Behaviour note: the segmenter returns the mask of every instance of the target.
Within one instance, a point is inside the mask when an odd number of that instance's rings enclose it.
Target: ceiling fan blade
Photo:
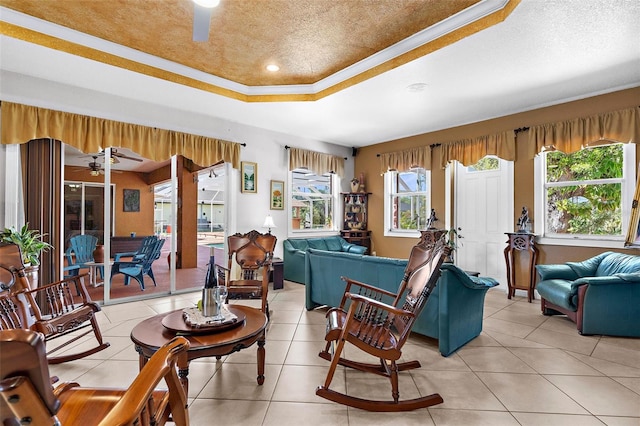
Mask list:
[[[200,6],[194,2],[194,10],[193,33],[193,40],[200,42],[204,41],[208,41],[209,37],[209,31],[212,9]]]

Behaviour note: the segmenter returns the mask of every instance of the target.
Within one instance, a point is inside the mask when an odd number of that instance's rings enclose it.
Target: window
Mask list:
[[[544,152],[536,158],[536,220],[542,226],[535,226],[535,230],[545,238],[543,242],[553,244],[554,242],[546,239],[555,239],[556,244],[584,245],[585,241],[593,243],[598,240],[608,247],[605,241],[623,241],[628,224],[635,181],[635,144],[613,144],[583,149],[575,153],[567,154],[558,151]]]
[[[423,228],[430,214],[430,195],[427,191],[430,187],[430,172],[421,168],[417,168],[407,171],[390,171],[385,174],[385,236],[408,236],[415,237],[415,231]]]
[[[68,246],[69,239],[74,236],[80,234],[85,234],[92,235],[98,238],[98,244],[104,244],[104,185],[97,183],[76,182],[66,181],[64,184],[64,224],[65,246]],[[115,193],[115,186],[111,184],[111,211],[112,223],[111,228],[113,233],[115,221],[114,199]]]
[[[499,170],[499,161],[498,157],[492,156],[486,156],[481,159],[475,164],[471,165],[467,167],[467,171],[471,173],[478,172]]]
[[[337,196],[334,192],[333,175],[331,174],[317,175],[305,169],[297,169],[291,172],[291,187],[292,231],[324,231],[333,230],[334,204]]]

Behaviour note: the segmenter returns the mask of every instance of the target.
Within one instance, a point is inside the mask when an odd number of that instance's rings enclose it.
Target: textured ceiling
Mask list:
[[[319,0],[223,0],[212,12],[209,41],[196,43],[191,39],[194,8],[191,0],[61,0],[0,0],[2,6],[121,45],[165,59],[247,86],[266,86],[312,84],[364,59],[479,2],[479,0],[412,0],[374,1],[356,0],[347,1]],[[266,72],[265,66],[271,62],[281,66],[278,73]]]
[[[141,2],[105,0],[80,2],[76,0],[0,0],[0,99],[57,110],[241,142],[261,143],[266,129],[278,144],[301,147],[325,142],[350,147],[361,147],[477,122],[552,105],[640,86],[640,0],[482,0],[450,17],[312,85],[246,86],[177,63],[177,59],[168,60],[47,21],[57,16],[64,22],[75,11],[97,6],[113,8],[101,21],[129,47],[138,38],[130,36],[152,21],[164,29],[149,46],[161,51],[173,49],[188,56],[196,44],[192,40],[192,5],[190,0],[150,1]],[[217,34],[215,21],[231,4],[253,9],[236,31],[224,31],[238,35],[257,22],[271,22],[266,33],[282,40],[288,26],[262,17],[271,16],[270,6],[300,2],[222,0],[211,19],[213,37]],[[396,21],[379,16],[371,22],[361,22],[345,31],[336,46],[364,46],[358,41],[368,35],[353,36],[357,30],[385,35]],[[155,6],[156,10],[136,14],[136,24],[123,24],[120,10],[137,3]],[[366,11],[373,5],[394,7],[398,0],[333,0],[334,4],[360,5]],[[182,5],[182,30],[162,20],[176,12],[165,5]],[[314,10],[315,21],[337,26],[322,10]],[[267,43],[246,40],[239,44],[241,53]],[[45,20],[9,8],[35,7]],[[299,63],[312,53],[297,45],[287,51],[304,53]],[[295,41],[302,46],[323,43],[304,41],[318,30]],[[171,27],[174,34],[170,44],[161,38]],[[93,21],[86,23],[88,33],[101,26]],[[224,64],[223,59],[211,57],[205,64]],[[250,73],[262,74],[260,67],[249,66]],[[287,76],[286,65],[283,70],[278,76]],[[536,122],[522,122],[523,127]],[[434,2],[424,1],[425,8]],[[417,86],[423,90],[408,90]]]

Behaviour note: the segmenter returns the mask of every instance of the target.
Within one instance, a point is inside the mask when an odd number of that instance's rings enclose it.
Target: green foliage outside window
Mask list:
[[[620,144],[585,149],[568,155],[560,152],[551,152],[546,155],[547,169],[547,183],[555,183],[560,185],[547,187],[547,232],[558,233],[597,235],[622,235],[622,225],[621,205],[622,201],[622,185],[620,181],[623,175],[623,150]]]
[[[481,159],[475,164],[468,167],[470,171],[482,171],[497,170],[499,167],[499,161],[497,157],[488,156]]]

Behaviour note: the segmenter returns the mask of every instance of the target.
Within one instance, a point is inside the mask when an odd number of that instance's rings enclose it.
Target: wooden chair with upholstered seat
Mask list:
[[[327,316],[326,348],[318,355],[331,362],[324,385],[318,387],[316,391],[317,395],[335,402],[370,411],[404,411],[427,407],[444,402],[438,393],[413,399],[401,401],[398,386],[398,372],[421,367],[418,361],[396,363],[402,355],[402,349],[409,336],[414,323],[435,287],[440,274],[440,267],[449,249],[445,245],[443,237],[437,240],[423,236],[419,243],[413,247],[398,293],[394,293],[343,277],[347,284],[340,306],[329,310]],[[338,364],[362,371],[388,377],[391,383],[391,400],[371,400],[341,393],[329,388]],[[341,357],[346,343],[379,359],[379,364],[368,364]]]
[[[260,299],[262,311],[269,316],[267,296],[269,280],[269,273],[277,239],[274,235],[269,233],[265,234],[253,230],[245,234],[237,233],[228,237],[228,261],[226,267],[216,264],[218,270],[217,277],[228,287],[228,299]],[[236,269],[239,276],[233,277]]]
[[[32,424],[37,425],[95,425],[106,426],[129,425],[163,425],[170,420],[178,426],[187,426],[189,422],[186,395],[177,375],[176,365],[177,357],[189,348],[189,342],[183,337],[176,337],[158,350],[145,365],[128,389],[100,388],[85,388],[75,383],[63,383],[53,389],[46,360],[44,339],[42,333],[21,329],[0,331],[0,422],[4,425]],[[167,390],[154,389],[164,378]]]
[[[49,349],[47,353],[49,363],[54,364],[82,358],[107,348],[110,344],[104,341],[95,314],[101,307],[91,300],[83,281],[86,274],[69,277],[57,282],[41,285],[34,289],[30,289],[25,273],[20,249],[17,245],[9,243],[0,243],[0,287],[8,292],[2,296],[2,305],[7,309],[0,313],[0,329],[21,328],[29,329],[43,333],[48,344],[56,339],[66,336],[63,342]],[[68,347],[72,343],[93,332],[97,344],[89,349],[52,356],[56,352]],[[79,292],[79,297],[73,294]]]

